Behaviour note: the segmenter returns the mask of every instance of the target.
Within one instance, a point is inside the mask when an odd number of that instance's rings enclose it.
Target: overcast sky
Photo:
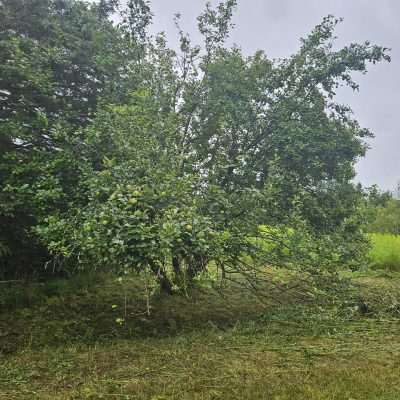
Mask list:
[[[367,186],[377,183],[381,188],[393,190],[400,179],[400,129],[397,119],[400,115],[400,1],[396,0],[239,0],[234,20],[236,27],[232,33],[230,41],[240,46],[244,52],[249,54],[261,48],[272,58],[286,57],[296,51],[299,46],[299,38],[304,36],[328,14],[344,18],[343,23],[337,28],[338,44],[369,40],[373,43],[391,48],[392,62],[371,66],[368,74],[357,78],[361,91],[354,93],[349,90],[340,92],[338,98],[341,102],[351,105],[361,125],[370,128],[376,136],[370,143],[371,148],[364,159],[359,162],[357,180]],[[165,31],[172,47],[177,46],[177,37],[172,16],[179,11],[182,15],[182,25],[195,41],[199,40],[196,25],[196,17],[204,7],[206,0],[151,0],[152,8],[155,15],[153,31]]]

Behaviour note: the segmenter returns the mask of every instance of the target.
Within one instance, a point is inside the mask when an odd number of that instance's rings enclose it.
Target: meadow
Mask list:
[[[370,234],[370,239],[372,244],[372,248],[370,254],[371,259],[372,263],[372,268],[382,269],[387,270],[400,271],[400,237],[399,235],[375,233]]]

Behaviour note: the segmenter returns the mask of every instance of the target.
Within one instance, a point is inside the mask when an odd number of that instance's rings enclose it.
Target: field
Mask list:
[[[400,398],[400,284],[397,273],[370,272],[351,276],[355,285],[341,301],[316,296],[310,287],[304,286],[287,292],[270,290],[270,301],[261,303],[256,298],[236,287],[226,287],[218,292],[208,288],[194,290],[187,298],[176,296],[157,297],[151,301],[151,314],[147,314],[146,299],[137,282],[129,280],[123,283],[109,277],[93,279],[89,277],[24,288],[4,287],[2,293],[3,309],[9,310],[0,314],[0,398],[9,400],[20,399],[150,399],[155,400],[202,399],[297,399],[396,400]]]
[[[371,256],[372,260],[372,267],[374,268],[397,271],[400,271],[400,236],[389,234],[385,234],[375,233],[370,235],[371,240],[372,244]]]

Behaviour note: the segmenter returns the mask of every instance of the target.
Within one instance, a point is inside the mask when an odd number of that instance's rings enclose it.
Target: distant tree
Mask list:
[[[370,205],[373,207],[377,207],[378,206],[382,207],[386,206],[389,201],[393,199],[393,194],[389,191],[381,191],[377,185],[374,185],[370,187],[365,189],[366,194],[368,203]]]
[[[369,227],[370,232],[386,233],[400,235],[400,200],[396,199],[391,199],[383,205],[377,207],[375,211],[373,220]]]
[[[364,189],[363,212],[366,229],[370,232],[382,232],[390,226],[390,219],[389,215],[393,212],[393,203],[397,202],[391,191],[383,191],[376,185],[372,185],[372,186]]]

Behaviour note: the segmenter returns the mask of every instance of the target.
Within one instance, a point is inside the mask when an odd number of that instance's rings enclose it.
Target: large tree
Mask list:
[[[199,19],[199,28],[204,37],[204,48],[192,46],[189,37],[180,30],[180,52],[169,50],[162,35],[143,41],[145,65],[149,77],[123,106],[105,106],[85,132],[87,143],[85,157],[88,162],[81,182],[86,205],[81,202],[64,214],[51,217],[37,230],[61,260],[83,268],[113,267],[119,270],[151,271],[165,290],[184,286],[210,266],[218,266],[224,277],[241,272],[253,285],[258,266],[266,263],[317,272],[331,270],[335,265],[356,265],[363,248],[358,210],[361,193],[352,183],[355,162],[365,153],[365,138],[372,135],[352,118],[350,109],[334,102],[335,89],[342,84],[357,88],[350,75],[354,71],[366,73],[367,64],[389,59],[384,48],[364,43],[333,50],[333,35],[337,20],[329,16],[303,40],[299,51],[290,58],[280,61],[269,60],[262,51],[246,58],[238,48],[226,48],[224,44],[229,32],[235,1],[227,1],[214,9],[209,5]]]
[[[165,291],[183,288],[210,267],[219,269],[225,278],[240,273],[252,287],[264,263],[293,268],[316,274],[332,271],[339,265],[354,265],[362,252],[363,238],[360,228],[359,207],[362,192],[352,184],[355,163],[365,152],[365,138],[372,134],[360,127],[348,108],[335,102],[335,89],[342,84],[358,88],[352,77],[353,71],[366,73],[367,64],[389,59],[386,49],[369,43],[353,44],[336,51],[333,46],[336,19],[327,16],[302,42],[299,51],[290,58],[279,61],[270,60],[262,51],[246,58],[237,47],[227,48],[225,42],[229,35],[235,0],[229,0],[214,8],[208,5],[198,20],[204,46],[194,46],[179,26],[180,51],[169,50],[164,35],[149,36],[145,31],[152,18],[146,1],[132,0],[122,12],[122,24],[117,28],[104,15],[105,10],[117,10],[118,2],[103,2],[92,10],[78,1],[63,1],[101,23],[91,25],[94,34],[108,32],[99,52],[88,63],[109,59],[110,73],[118,71],[117,75],[106,75],[100,94],[95,95],[96,112],[84,114],[84,122],[76,124],[81,117],[73,112],[50,126],[47,114],[41,110],[38,120],[45,128],[39,154],[24,165],[9,150],[5,158],[12,172],[3,192],[18,209],[34,210],[29,232],[49,251],[52,266],[69,270],[99,268],[152,273]],[[29,188],[23,178],[27,168],[42,171],[42,177],[32,176]],[[11,145],[25,147],[26,139],[14,134]],[[67,103],[61,109],[75,109]],[[85,93],[80,101],[87,106]],[[28,127],[29,136],[35,131]]]
[[[89,124],[94,117],[100,99],[121,102],[130,90],[135,89],[140,78],[137,69],[139,54],[137,50],[138,44],[134,36],[134,26],[129,25],[127,16],[117,27],[111,19],[111,15],[116,9],[116,1],[102,1],[97,5],[89,5],[83,1],[67,0],[1,0],[0,8],[0,241],[7,257],[0,257],[1,271],[13,274],[34,269],[46,258],[46,249],[38,245],[30,230],[44,214],[58,210],[65,211],[70,198],[75,196],[74,191],[79,174],[76,155],[69,157],[65,150],[75,131]]]

